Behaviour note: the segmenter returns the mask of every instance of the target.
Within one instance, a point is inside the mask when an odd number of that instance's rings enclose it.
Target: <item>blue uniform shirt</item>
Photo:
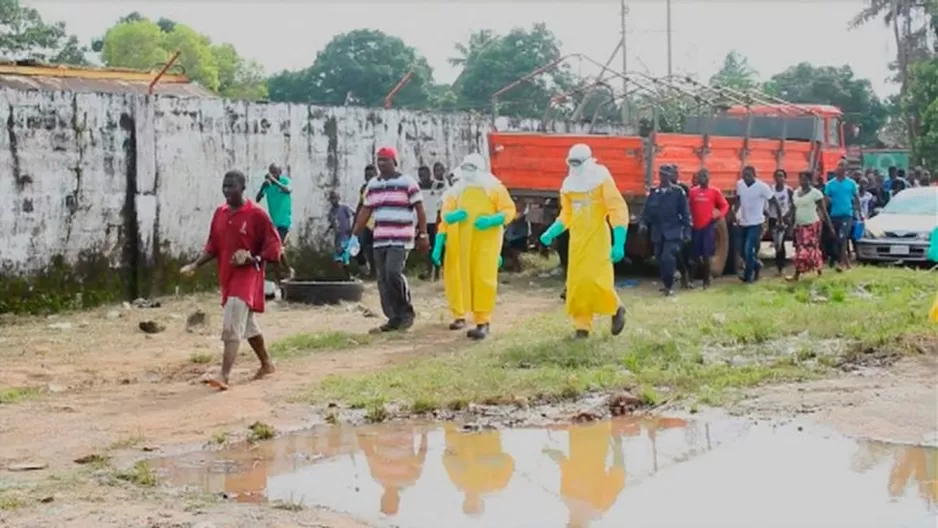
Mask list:
[[[641,223],[650,228],[652,241],[656,243],[667,241],[682,241],[686,233],[690,233],[691,219],[687,196],[681,188],[676,186],[660,187],[653,189],[647,198],[642,214]]]

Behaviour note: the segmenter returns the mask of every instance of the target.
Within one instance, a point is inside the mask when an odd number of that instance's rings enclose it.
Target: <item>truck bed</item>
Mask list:
[[[655,183],[656,175],[650,182],[646,178],[645,140],[641,137],[492,132],[488,136],[492,170],[514,195],[555,195],[567,173],[566,156],[571,146],[578,143],[584,143],[590,146],[596,159],[610,170],[619,189],[628,200],[643,200],[649,187]],[[729,196],[735,195],[736,183],[742,170],[741,155],[744,144],[744,138],[711,136],[710,151],[703,161],[700,154],[703,143],[702,136],[696,135],[659,133],[656,137],[657,151],[654,162],[655,175],[661,165],[673,163],[681,169],[681,181],[689,184],[693,173],[704,167],[709,168],[712,186],[719,189]],[[782,141],[769,139],[750,139],[747,164],[755,167],[759,178],[768,183],[772,182],[772,174],[778,165],[778,153],[783,147],[784,153],[781,165],[789,174],[789,185],[796,186],[798,172],[810,169],[811,143],[801,141]]]

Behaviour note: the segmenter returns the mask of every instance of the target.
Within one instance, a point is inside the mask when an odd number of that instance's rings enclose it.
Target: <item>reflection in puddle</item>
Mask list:
[[[937,449],[808,434],[789,427],[748,426],[745,422],[721,421],[712,423],[645,417],[534,429],[464,431],[458,426],[383,425],[357,428],[336,426],[211,453],[202,452],[156,462],[169,484],[197,486],[212,492],[226,492],[240,501],[285,500],[329,507],[373,523],[407,528],[442,527],[557,527],[584,528],[638,526],[846,526],[852,527],[935,526],[938,499],[938,453]]]

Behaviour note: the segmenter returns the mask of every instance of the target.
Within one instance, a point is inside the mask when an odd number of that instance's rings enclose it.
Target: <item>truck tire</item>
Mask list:
[[[710,262],[711,275],[715,277],[721,276],[725,273],[733,271],[727,271],[727,265],[730,261],[731,250],[730,229],[725,218],[722,218],[715,223],[716,238],[715,252]]]

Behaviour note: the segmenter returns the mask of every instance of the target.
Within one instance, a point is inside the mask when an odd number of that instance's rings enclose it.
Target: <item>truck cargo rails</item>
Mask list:
[[[681,133],[662,133],[652,130],[644,135],[625,136],[583,134],[579,135],[521,132],[491,132],[487,137],[492,169],[516,199],[531,206],[533,232],[544,228],[556,217],[558,190],[567,172],[566,155],[572,145],[583,142],[591,147],[594,157],[608,168],[630,208],[631,222],[627,254],[632,261],[648,259],[653,253],[648,241],[636,235],[637,223],[648,192],[655,185],[658,168],[666,163],[679,166],[682,182],[690,185],[693,175],[702,168],[710,170],[711,186],[722,191],[732,205],[735,200],[735,188],[743,167],[749,165],[755,167],[759,179],[771,184],[774,171],[782,167],[789,175],[788,185],[797,186],[797,174],[805,170],[820,174],[833,169],[844,155],[842,112],[833,106],[768,104],[756,106],[731,106],[718,115],[687,117]],[[729,258],[734,246],[732,238],[732,217],[720,222],[717,229],[717,252],[712,261],[712,270],[718,274],[732,270],[736,260]]]

